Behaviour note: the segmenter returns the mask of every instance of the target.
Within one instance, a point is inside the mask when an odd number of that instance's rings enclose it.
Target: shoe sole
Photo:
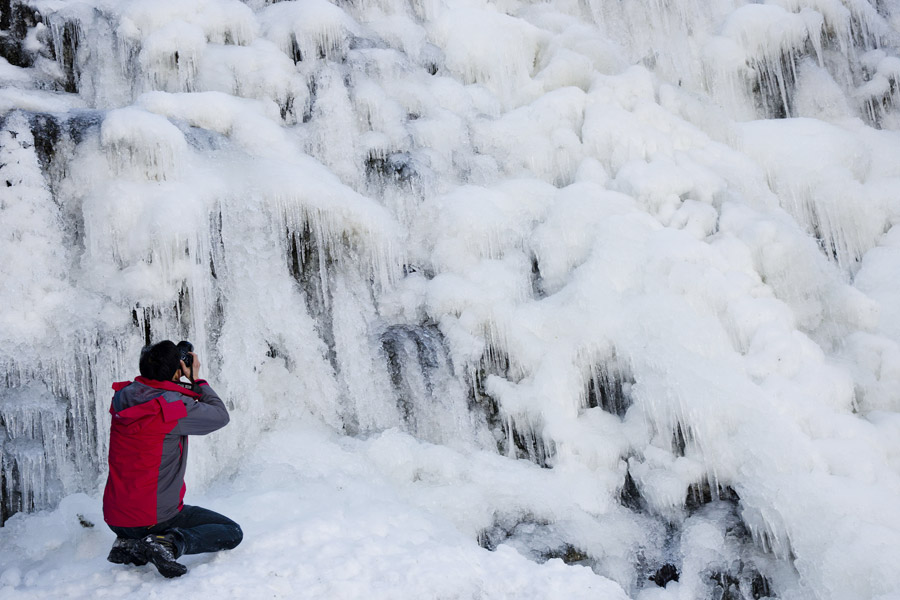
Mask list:
[[[141,558],[136,556],[129,551],[123,548],[112,548],[107,558],[108,561],[115,564],[122,564],[140,566],[147,564],[147,561]]]
[[[161,557],[156,556],[151,549],[143,544],[135,550],[140,554],[140,558],[152,563],[163,577],[170,578],[174,578],[182,576],[187,572],[187,568],[183,565],[174,561],[169,561]]]

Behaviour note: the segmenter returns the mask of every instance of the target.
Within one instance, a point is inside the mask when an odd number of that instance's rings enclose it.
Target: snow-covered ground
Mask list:
[[[241,597],[410,598],[870,599],[900,598],[900,227],[900,3],[896,0],[553,0],[292,0],[14,0],[0,12],[0,201],[0,518],[21,509],[0,528],[0,595],[11,598],[197,594]],[[245,526],[245,542],[231,553],[187,559],[191,573],[178,581],[104,562],[112,537],[100,518],[111,382],[133,377],[142,344],[166,338],[193,340],[210,380],[232,410],[232,424],[193,446],[188,501],[224,512]]]
[[[114,535],[105,527],[96,497],[79,494],[66,497],[58,509],[42,515],[13,517],[2,532],[4,553],[0,570],[0,597],[28,599],[69,598],[386,598],[628,598],[619,586],[582,566],[567,566],[559,558],[538,566],[508,546],[491,553],[478,546],[474,537],[464,534],[482,520],[491,506],[504,506],[503,497],[539,495],[547,505],[564,511],[571,500],[563,486],[535,490],[537,467],[523,461],[511,465],[496,455],[458,453],[416,442],[407,435],[392,430],[365,442],[298,427],[268,434],[234,473],[208,488],[203,495],[190,494],[186,500],[224,513],[241,523],[246,540],[234,551],[182,558],[190,573],[179,580],[163,580],[152,565],[141,567],[112,565],[105,560]],[[411,452],[428,458],[410,460]]]

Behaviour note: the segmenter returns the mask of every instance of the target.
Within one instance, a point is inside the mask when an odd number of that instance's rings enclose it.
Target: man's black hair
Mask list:
[[[160,381],[171,381],[180,365],[180,352],[175,343],[169,340],[165,340],[152,345],[146,346],[142,349],[139,361],[139,369],[142,376],[148,379]]]

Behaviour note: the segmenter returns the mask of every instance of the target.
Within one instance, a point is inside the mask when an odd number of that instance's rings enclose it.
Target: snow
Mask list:
[[[183,164],[187,150],[187,143],[182,133],[166,119],[149,113],[131,108],[124,108],[108,112],[101,128],[101,144],[108,152],[114,171],[119,173],[137,170],[136,178],[163,181],[177,176],[175,170]]]
[[[449,71],[458,76],[463,83],[485,85],[502,101],[516,102],[505,97],[511,92],[518,96],[523,95],[523,88],[531,87],[530,75],[542,46],[542,32],[524,20],[511,17],[489,6],[483,8],[475,6],[442,11],[440,15],[433,23],[430,33],[435,44],[443,50],[445,66]]]
[[[192,595],[354,598],[633,598],[643,600],[773,597],[798,600],[897,597],[896,557],[900,551],[900,289],[899,6],[851,0],[548,2],[466,0],[266,1],[22,0],[42,18],[3,38],[18,51],[0,66],[0,341],[0,452],[3,480],[0,536],[0,598]],[[191,339],[233,416],[228,428],[193,443],[186,501],[225,513],[243,525],[246,540],[232,552],[186,558],[188,576],[163,582],[152,569],[115,566],[104,561],[114,535],[101,522],[110,383],[132,377],[141,345],[163,339]],[[681,575],[661,588],[651,580],[666,564]]]
[[[192,577],[169,582],[165,595],[214,593],[223,598],[272,597],[395,598],[401,589],[404,596],[462,598],[480,594],[493,598],[517,598],[528,595],[627,599],[621,587],[583,567],[568,567],[557,559],[538,566],[506,546],[491,554],[474,545],[466,532],[491,519],[490,503],[500,502],[491,489],[506,497],[541,470],[527,462],[510,468],[501,457],[474,457],[422,443],[392,430],[367,441],[356,441],[319,430],[275,431],[243,459],[228,485],[217,484],[194,501],[240,521],[246,541],[229,554],[184,557]],[[108,564],[104,557],[115,535],[104,527],[96,499],[80,494],[67,497],[54,512],[27,518],[13,517],[3,529],[10,542],[0,577],[0,595],[18,598],[125,596],[159,592],[159,576],[152,567],[130,568]],[[561,490],[532,488],[528,495],[539,496],[549,511],[563,503],[575,511]],[[488,472],[501,478],[490,482]],[[94,525],[84,528],[80,518]]]
[[[343,56],[346,52],[347,39],[357,28],[355,22],[342,10],[326,0],[313,0],[309,2],[293,2],[272,4],[260,13],[260,20],[266,37],[276,43],[284,53],[290,56],[297,54],[295,60],[308,60],[319,55],[330,58]]]

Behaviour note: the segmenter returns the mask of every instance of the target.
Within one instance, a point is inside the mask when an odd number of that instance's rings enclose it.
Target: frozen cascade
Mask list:
[[[5,514],[22,510],[38,510],[50,507],[63,491],[62,475],[59,471],[69,468],[65,455],[66,443],[66,406],[57,401],[45,387],[8,388],[0,402],[0,420],[3,424],[4,433],[3,438],[3,494],[10,504],[3,507]]]
[[[488,447],[493,443],[483,421],[479,424],[478,413],[469,410],[467,393],[460,380],[455,377],[446,350],[443,346],[439,330],[433,326],[391,325],[381,335],[382,347],[386,355],[392,384],[397,395],[399,417],[417,437],[431,442],[451,445],[461,443],[465,446]]]
[[[632,0],[470,0],[154,0],[5,0],[0,8],[0,525],[0,591],[60,595],[28,575],[46,549],[19,533],[68,512],[83,491],[96,503],[104,480],[110,383],[133,376],[140,346],[158,339],[192,339],[233,414],[231,426],[194,446],[189,487],[201,491],[224,482],[268,481],[274,498],[287,473],[365,498],[375,489],[402,524],[372,533],[385,545],[421,518],[444,533],[425,552],[471,565],[465,577],[403,576],[410,588],[375,588],[391,579],[367,572],[373,597],[420,597],[437,584],[447,598],[564,597],[840,599],[896,597],[900,490],[900,199],[900,4],[893,0]],[[310,440],[275,452],[293,460],[270,471],[255,468],[253,453],[300,432]]]

